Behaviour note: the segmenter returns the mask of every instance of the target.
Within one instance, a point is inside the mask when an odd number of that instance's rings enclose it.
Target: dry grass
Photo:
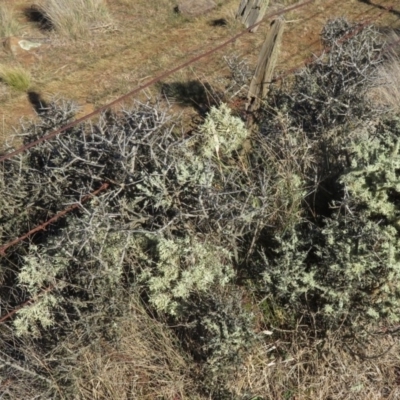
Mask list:
[[[11,66],[2,65],[0,68],[0,80],[12,88],[17,91],[22,91],[22,92],[26,91],[30,88],[31,84],[31,75],[27,70],[20,66],[13,67]]]
[[[400,112],[400,59],[394,56],[390,60],[379,68],[378,73],[378,86],[372,90],[370,94],[372,98],[377,104],[388,108],[394,112]]]
[[[239,396],[250,392],[255,399],[270,400],[288,399],[293,400],[378,400],[385,399],[394,400],[400,398],[399,372],[400,368],[400,342],[398,336],[378,334],[371,335],[364,345],[357,345],[355,340],[345,342],[342,337],[334,334],[327,338],[313,341],[311,332],[305,333],[299,329],[292,332],[284,332],[274,331],[273,336],[266,336],[266,343],[262,346],[255,349],[248,357],[240,373],[232,377],[230,388],[232,392]]]
[[[21,28],[19,24],[16,20],[9,6],[3,3],[0,3],[0,37],[6,37],[16,35],[18,34]]]
[[[71,371],[75,397],[84,400],[107,400],[111,399],[120,400],[136,399],[151,400],[158,398],[167,400],[186,399],[196,400],[190,393],[194,386],[188,373],[190,365],[184,357],[168,329],[161,323],[150,317],[139,302],[132,300],[129,314],[115,321],[117,328],[118,341],[114,343],[104,341],[83,350],[80,344],[76,345],[76,353],[80,353],[77,370]]]
[[[237,368],[237,372],[228,377],[227,387],[233,398],[259,400],[397,400],[400,396],[400,341],[396,334],[383,334],[381,329],[372,326],[367,340],[363,339],[362,346],[354,339],[343,340],[343,332],[335,332],[322,339],[314,339],[312,332],[299,325],[294,331],[283,331],[271,328],[272,335],[266,331],[264,344],[256,346]],[[205,400],[213,398],[198,393],[189,371],[194,368],[179,349],[179,345],[163,324],[149,317],[141,305],[132,302],[131,314],[117,320],[119,340],[113,344],[102,342],[82,350],[79,341],[69,350],[80,354],[78,368],[72,371],[75,397],[84,400],[128,399]]]
[[[400,111],[400,55],[398,46],[389,47],[389,49],[385,61],[377,70],[377,77],[374,88],[369,91],[368,95],[371,100],[375,103],[377,107],[383,107],[388,110],[395,113]],[[393,29],[386,34],[388,46],[399,43],[400,38]]]
[[[55,0],[44,0],[39,6],[53,28],[57,31],[59,35],[70,38],[75,40],[84,38],[93,29],[103,28],[109,26],[111,21],[109,13],[105,4],[104,0],[65,0],[61,1]]]

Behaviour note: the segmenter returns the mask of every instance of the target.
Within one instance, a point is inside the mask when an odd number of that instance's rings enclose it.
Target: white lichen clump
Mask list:
[[[174,315],[179,314],[179,307],[192,294],[206,292],[215,285],[224,286],[231,280],[234,275],[231,260],[231,255],[225,248],[209,243],[203,243],[199,239],[188,236],[182,239],[171,240],[163,238],[158,238],[156,247],[157,253],[157,260],[156,267],[147,269],[142,276],[148,282],[150,301],[156,309]]]
[[[244,122],[239,118],[232,115],[231,110],[226,104],[222,103],[219,108],[212,107],[203,125],[199,128],[199,131],[202,135],[202,155],[209,158],[216,155],[218,157],[224,156],[228,157],[232,155],[232,152],[240,150],[244,142],[248,137],[250,133],[246,128]]]

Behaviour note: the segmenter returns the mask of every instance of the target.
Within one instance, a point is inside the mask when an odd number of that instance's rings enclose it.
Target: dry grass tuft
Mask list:
[[[104,28],[110,25],[111,19],[104,0],[44,0],[38,5],[51,26],[57,31],[59,35],[76,40],[84,37],[89,34],[92,29]]]
[[[147,400],[161,398],[166,400],[185,399],[195,399],[190,393],[194,385],[188,375],[189,365],[181,353],[171,333],[165,326],[148,315],[142,305],[133,300],[130,306],[131,312],[115,322],[118,339],[115,343],[102,341],[83,350],[80,342],[76,346],[76,351],[80,353],[77,370],[71,371],[75,397],[84,400],[101,400],[116,399],[120,400],[139,399]]]
[[[10,9],[6,4],[0,3],[0,37],[6,37],[16,35],[18,34],[20,29],[20,25],[18,23],[14,18],[13,14]]]
[[[375,86],[374,88],[370,90],[368,94],[370,99],[379,107],[383,107],[388,110],[395,113],[400,111],[400,54],[398,51],[398,46],[391,46],[391,44],[396,44],[400,41],[400,37],[393,31],[389,31],[387,34],[387,43],[389,51],[386,55],[384,63],[378,67],[377,72]]]
[[[390,109],[390,111],[396,112],[400,112],[400,60],[397,56],[392,56],[389,61],[380,67],[378,71],[378,86],[372,90],[370,94],[373,100],[379,105],[381,105]]]
[[[389,335],[381,333],[369,334],[368,344],[362,346],[356,342],[357,338],[344,340],[342,336],[332,335],[322,339],[310,340],[311,333],[306,334],[300,330],[291,333],[275,331],[272,336],[267,336],[265,345],[257,347],[248,357],[242,369],[237,375],[232,377],[229,390],[239,396],[250,392],[254,399],[271,400],[281,399],[302,400],[363,400],[398,399],[400,395],[399,377],[400,365],[400,345],[399,338],[395,335]]]
[[[4,66],[0,66],[0,80],[9,86],[18,91],[26,91],[30,88],[31,84],[31,75],[27,70],[20,66],[16,67]]]

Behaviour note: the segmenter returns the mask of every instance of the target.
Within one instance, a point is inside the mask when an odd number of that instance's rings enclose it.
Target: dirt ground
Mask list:
[[[107,4],[113,19],[112,24],[93,32],[90,36],[77,41],[69,41],[58,37],[56,32],[42,31],[29,12],[34,0],[16,0],[11,3],[16,16],[22,27],[21,35],[25,38],[47,38],[46,42],[31,55],[16,60],[4,51],[0,51],[0,64],[21,64],[31,72],[33,81],[30,94],[16,92],[0,82],[0,147],[22,118],[33,118],[35,114],[32,102],[32,94],[44,100],[59,97],[76,100],[83,108],[81,115],[114,100],[155,76],[182,63],[190,58],[214,47],[241,31],[243,27],[234,17],[240,0],[221,0],[213,12],[195,19],[186,19],[174,11],[175,0],[155,0],[151,4],[146,0],[109,0]],[[368,21],[382,28],[400,29],[400,6],[393,0],[316,0],[302,8],[285,14],[286,26],[277,67],[277,74],[295,67],[300,67],[309,56],[320,51],[319,34],[323,25],[331,18],[343,16],[352,21]],[[246,58],[254,65],[270,23],[265,20],[255,34],[248,33],[223,49],[166,79],[163,83],[196,81],[213,83],[229,72],[223,57],[235,53]],[[272,1],[268,13],[278,10],[295,3],[294,1]],[[140,96],[151,96],[159,92],[161,86],[155,85]],[[383,8],[394,6],[390,12]],[[224,20],[223,25],[215,22]]]

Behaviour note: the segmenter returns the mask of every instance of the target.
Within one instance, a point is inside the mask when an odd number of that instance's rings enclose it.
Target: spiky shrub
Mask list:
[[[377,65],[382,62],[379,52],[381,45],[376,32],[368,27],[349,39],[342,38],[355,30],[344,19],[330,21],[322,33],[323,42],[331,47],[331,53],[322,57],[301,72],[290,85],[273,92],[269,101],[271,106],[261,124],[261,130],[271,142],[277,143],[282,134],[301,128],[308,138],[312,156],[309,164],[301,162],[308,174],[314,177],[315,186],[308,180],[313,195],[305,198],[308,221],[300,220],[262,247],[265,291],[272,303],[278,300],[280,305],[297,316],[313,314],[319,330],[347,325],[359,330],[371,321],[397,320],[400,306],[398,281],[400,272],[397,199],[398,195],[398,158],[397,151],[398,125],[397,118],[383,116],[371,108],[371,103],[358,97],[373,84]]]
[[[256,137],[254,151],[245,150],[244,143],[249,138],[243,124],[226,106],[213,110],[196,133],[182,138],[176,122],[167,110],[157,105],[139,104],[118,114],[104,114],[97,125],[81,124],[6,161],[1,165],[0,182],[6,195],[1,196],[2,244],[24,233],[72,203],[80,204],[79,210],[54,223],[44,231],[8,250],[7,257],[1,259],[0,266],[4,285],[1,295],[2,308],[11,309],[31,298],[35,301],[19,311],[13,321],[12,333],[22,341],[41,341],[50,352],[57,348],[59,340],[68,340],[68,326],[78,330],[94,332],[100,337],[116,337],[114,318],[128,311],[123,307],[125,294],[140,291],[152,310],[167,317],[176,325],[192,326],[192,315],[197,314],[195,327],[202,326],[208,342],[198,345],[203,349],[201,361],[207,365],[229,363],[245,342],[238,337],[251,330],[240,317],[236,324],[228,321],[237,317],[222,299],[218,300],[218,314],[207,314],[207,308],[214,304],[210,297],[233,282],[236,268],[250,252],[265,226],[276,221],[275,213],[285,215],[285,204],[276,212],[270,196],[283,185],[274,172],[275,165],[268,162],[268,146]],[[77,108],[72,104],[61,101],[49,104],[39,112],[39,121],[23,127],[20,134],[26,144],[70,121]],[[83,196],[99,188],[104,181],[110,185],[107,191],[81,204]],[[67,382],[62,363],[54,367]],[[186,332],[191,337],[200,340],[193,327]],[[35,369],[46,377],[46,372],[35,364]],[[221,332],[215,327],[226,323],[226,327]]]
[[[48,212],[56,212],[62,204],[78,200],[83,195],[96,189],[104,181],[115,182],[115,198],[101,211],[106,213],[109,208],[119,212],[121,222],[132,221],[129,212],[137,213],[138,226],[145,232],[163,232],[167,225],[172,232],[186,231],[190,233],[203,232],[225,237],[220,244],[231,250],[233,245],[227,245],[225,236],[229,231],[241,236],[251,232],[255,217],[266,214],[267,200],[252,181],[247,178],[248,187],[234,180],[235,175],[246,177],[238,165],[222,165],[216,156],[214,144],[204,140],[205,130],[188,140],[177,140],[163,113],[157,118],[151,107],[143,106],[133,112],[128,112],[118,117],[108,117],[86,135],[84,126],[79,126],[57,137],[54,142],[46,142],[4,164],[3,175],[4,184],[16,195],[2,201],[14,205],[2,209],[4,222],[3,227],[3,240],[19,235],[35,221],[44,219]],[[68,122],[74,108],[66,104],[61,111],[51,105],[41,115],[41,123],[29,128],[25,138],[26,143],[41,136],[61,123]],[[229,115],[228,109],[223,108],[222,124],[229,120],[232,128],[240,127],[241,121]],[[225,157],[239,149],[239,144],[247,134],[243,133],[242,139],[235,137],[236,143],[225,150]],[[13,207],[25,207],[28,212],[14,216]],[[214,140],[220,132],[213,131],[211,136]],[[258,202],[255,208],[254,202],[258,192]],[[210,153],[210,158],[206,158],[203,152]],[[51,190],[45,183],[51,183]],[[235,188],[234,195],[229,192]],[[74,176],[73,181],[67,178]],[[186,209],[181,209],[183,203]]]
[[[308,150],[304,157],[298,158],[304,181],[309,193],[305,200],[308,205],[305,209],[311,219],[321,221],[322,217],[331,215],[330,203],[334,200],[340,200],[342,195],[338,179],[351,160],[348,144],[352,141],[367,140],[380,113],[373,105],[366,94],[375,84],[377,68],[382,62],[381,50],[383,45],[380,35],[372,26],[363,27],[352,25],[344,19],[337,19],[328,22],[321,34],[323,45],[328,46],[328,51],[301,70],[292,77],[272,85],[269,95],[259,113],[258,119],[260,132],[272,142],[277,142],[284,135],[298,131],[300,136],[306,135]],[[274,147],[279,148],[278,142]]]
[[[398,248],[399,240],[396,229],[390,226],[382,226],[378,223],[368,219],[363,213],[356,217],[339,215],[331,219],[326,219],[324,228],[313,231],[303,230],[293,231],[277,239],[277,246],[273,260],[265,258],[266,268],[264,275],[266,290],[274,299],[278,299],[289,310],[295,310],[299,315],[305,311],[315,313],[317,321],[324,323],[317,328],[331,329],[351,325],[354,330],[358,330],[373,320],[379,321],[385,318],[393,322],[397,322],[400,309],[400,288],[399,284],[400,268]]]
[[[397,118],[390,118],[370,132],[370,137],[366,131],[346,147],[351,159],[351,163],[338,178],[336,184],[342,194],[341,198],[331,203],[333,214],[331,218],[326,218],[318,225],[305,223],[277,237],[272,257],[264,256],[265,269],[264,274],[265,289],[272,302],[277,300],[289,312],[296,311],[297,315],[313,313],[317,316],[318,328],[324,329],[342,326],[351,326],[353,330],[359,330],[373,321],[389,320],[396,323],[400,310],[400,288],[398,284],[400,276],[399,232],[398,221],[399,212],[396,199],[399,192],[398,183],[398,160],[397,147],[399,127]]]
[[[273,92],[268,96],[271,106],[270,110],[279,110],[288,112],[293,124],[302,127],[309,135],[319,135],[325,130],[330,129],[334,126],[347,124],[352,126],[363,117],[373,114],[371,106],[364,95],[375,79],[376,67],[381,64],[380,51],[383,45],[378,33],[375,28],[368,26],[361,29],[356,25],[352,25],[344,19],[335,19],[327,23],[321,34],[322,42],[329,50],[295,75],[293,81],[285,83],[281,88],[275,87]]]

